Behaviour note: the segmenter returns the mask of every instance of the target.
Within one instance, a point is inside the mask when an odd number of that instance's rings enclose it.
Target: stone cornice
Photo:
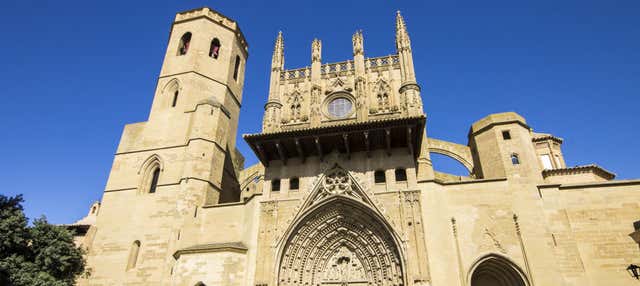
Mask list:
[[[231,242],[229,243],[218,243],[204,244],[196,245],[181,249],[177,250],[173,255],[176,260],[179,259],[181,255],[190,254],[204,253],[221,252],[227,252],[246,253],[249,249],[241,242]]]
[[[577,166],[569,168],[553,169],[543,170],[542,173],[543,178],[554,176],[559,176],[574,175],[588,173],[592,173],[601,177],[607,180],[611,180],[615,178],[615,174],[604,169],[594,164],[590,164],[592,165]]]
[[[554,141],[560,144],[564,143],[563,142],[563,139],[549,134],[542,134],[532,138],[532,142],[539,142],[549,140]]]
[[[640,178],[635,180],[618,180],[599,182],[582,183],[564,184],[550,184],[538,185],[538,189],[549,189],[556,188],[560,190],[577,189],[591,188],[604,187],[625,186],[630,185],[636,185],[640,186]]]

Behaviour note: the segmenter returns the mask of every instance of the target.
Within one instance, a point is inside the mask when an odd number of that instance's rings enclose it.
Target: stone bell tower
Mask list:
[[[245,159],[236,151],[235,144],[248,48],[246,41],[236,22],[208,8],[202,8],[178,13],[173,22],[148,121],[125,125],[103,196],[100,215],[96,223],[97,232],[88,259],[89,266],[97,266],[88,284],[124,285],[130,283],[158,283],[171,275],[174,258],[160,254],[175,252],[182,245],[194,244],[203,237],[197,232],[202,207],[240,201],[240,190],[237,177]],[[144,259],[137,259],[138,251]],[[148,256],[143,253],[155,253]]]
[[[207,160],[187,161],[184,177],[198,178],[208,182],[209,186],[204,199],[207,204],[237,200],[237,184],[232,179],[237,177],[235,170],[239,168],[243,159],[235,149],[236,134],[243,87],[245,62],[248,56],[248,46],[236,22],[208,8],[201,8],[177,14],[172,27],[148,123],[158,129],[159,140],[173,141],[174,144],[186,144],[186,154],[193,158],[203,158]]]

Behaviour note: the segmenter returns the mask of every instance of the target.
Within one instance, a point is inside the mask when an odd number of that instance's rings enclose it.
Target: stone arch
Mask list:
[[[151,183],[151,179],[155,171],[159,170],[160,174],[162,174],[164,170],[164,165],[163,161],[159,155],[153,154],[146,159],[141,165],[138,171],[139,178],[139,185],[138,189],[139,193],[145,193],[149,188]]]
[[[161,101],[163,106],[169,106],[174,107],[177,103],[178,99],[182,93],[182,86],[180,80],[177,78],[173,78],[167,82],[162,89],[162,99]]]
[[[347,282],[354,283],[345,285],[406,285],[406,275],[401,240],[382,214],[375,207],[364,191],[357,189],[358,185],[343,169],[335,168],[322,178],[305,203],[306,206],[287,230],[279,243],[276,265],[276,280],[274,285],[334,285]]]
[[[481,257],[473,264],[469,272],[467,281],[469,286],[530,286],[530,284],[525,273],[516,263],[504,256],[492,253]]]
[[[432,138],[428,138],[428,152],[433,153],[440,154],[451,158],[457,161],[463,165],[467,169],[470,174],[473,173],[474,166],[470,148],[467,146],[450,142],[445,141]]]

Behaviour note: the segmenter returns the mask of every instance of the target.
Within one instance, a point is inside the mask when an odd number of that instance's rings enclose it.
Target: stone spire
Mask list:
[[[405,22],[402,16],[399,11],[397,11],[396,18],[396,47],[398,52],[400,52],[408,49],[409,51],[411,48],[411,44],[409,35],[406,26]]]
[[[272,65],[270,79],[270,85],[268,99],[267,103],[265,105],[265,112],[263,118],[263,131],[265,132],[272,131],[278,128],[281,116],[281,109],[282,105],[280,101],[280,93],[281,75],[284,71],[284,42],[282,32],[280,30],[275,42],[273,55],[272,58]]]
[[[278,68],[282,70],[283,68],[284,70],[284,41],[283,36],[281,31],[279,31],[275,43],[274,50],[272,58],[272,69]]]

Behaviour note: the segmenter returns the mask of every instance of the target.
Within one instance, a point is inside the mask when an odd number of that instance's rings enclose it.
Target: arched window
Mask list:
[[[273,179],[271,183],[271,191],[274,192],[280,191],[280,179]]]
[[[511,161],[513,165],[517,165],[520,164],[519,158],[517,154],[515,154],[515,153],[511,155]]]
[[[214,38],[211,42],[209,52],[209,56],[212,58],[217,59],[219,55],[221,46],[220,41],[216,38]]]
[[[299,178],[295,177],[297,178],[291,178],[290,181],[290,190],[298,190],[299,188]]]
[[[174,93],[173,99],[172,102],[172,107],[175,107],[177,103],[179,92],[177,89]]]
[[[233,76],[234,80],[236,80],[237,82],[239,69],[240,63],[240,57],[238,56],[236,56],[235,60],[235,64]]]
[[[184,55],[188,52],[192,35],[190,32],[186,32],[181,38],[178,50],[178,55]]]
[[[377,183],[384,183],[386,182],[386,178],[384,170],[376,170],[374,173],[374,182]]]
[[[158,167],[153,171],[149,189],[149,193],[155,193],[156,191],[157,186],[160,173],[160,168]]]
[[[138,257],[141,245],[140,241],[136,240],[137,241],[134,241],[131,247],[126,270],[129,270],[136,267]]]
[[[408,181],[407,180],[406,170],[401,168],[395,170],[395,180],[398,182]]]
[[[195,286],[206,286],[206,284],[204,284],[204,283],[200,281],[201,282],[196,283]]]

